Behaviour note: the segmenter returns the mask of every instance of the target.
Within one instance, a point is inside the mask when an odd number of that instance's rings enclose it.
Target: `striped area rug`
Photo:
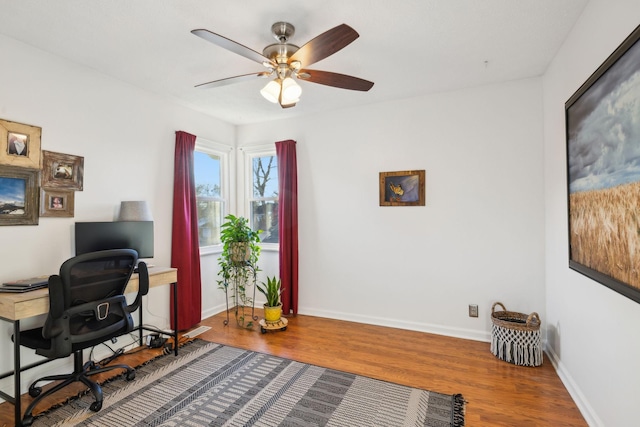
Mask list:
[[[120,378],[104,385],[104,403],[101,411],[94,413],[88,409],[92,401],[91,395],[86,395],[37,417],[33,426],[94,426],[98,427],[165,426],[328,426],[354,427],[433,426],[437,427],[464,426],[464,401],[461,395],[447,395],[408,387],[347,373],[199,340],[195,340],[181,349],[179,357],[164,356],[136,369],[136,380],[128,382]]]

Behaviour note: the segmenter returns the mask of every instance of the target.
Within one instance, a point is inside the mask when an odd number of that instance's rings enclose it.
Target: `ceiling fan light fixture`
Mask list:
[[[264,87],[260,92],[264,98],[273,103],[277,103],[279,100],[281,88],[278,78],[267,83]]]
[[[299,98],[297,99],[287,99],[283,97],[282,98],[279,103],[282,108],[287,108],[295,106],[300,100]]]
[[[288,77],[283,80],[282,85],[282,98],[288,100],[299,100],[300,96],[302,92],[302,88],[297,84],[293,78]]]

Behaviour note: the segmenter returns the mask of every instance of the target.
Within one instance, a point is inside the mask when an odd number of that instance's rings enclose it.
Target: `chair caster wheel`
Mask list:
[[[102,407],[103,402],[101,401],[95,401],[97,402],[93,402],[90,406],[90,410],[94,412],[99,412]]]
[[[40,395],[42,390],[40,387],[35,387],[31,388],[31,386],[28,391],[29,395],[34,398]]]
[[[134,370],[130,370],[132,371],[127,371],[126,375],[126,379],[127,381],[131,381],[135,379],[136,375],[136,371]]]

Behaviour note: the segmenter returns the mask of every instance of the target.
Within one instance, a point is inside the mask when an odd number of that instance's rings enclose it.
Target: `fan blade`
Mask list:
[[[303,66],[308,66],[325,58],[340,50],[348,45],[358,38],[359,34],[352,28],[344,23],[327,31],[316,37],[307,43],[298,50],[289,58],[288,63],[290,64],[294,61],[300,61]]]
[[[302,80],[325,85],[346,89],[361,91],[368,91],[373,87],[374,83],[370,81],[347,75],[319,70],[307,70],[300,70],[299,74],[307,74],[310,76],[304,78],[300,76],[298,77]]]
[[[260,73],[255,73],[236,76],[217,80],[197,85],[194,87],[203,88],[211,88],[224,86],[238,83],[250,80],[254,80],[258,77],[266,77],[271,74],[267,72],[258,72]]]
[[[260,53],[225,37],[204,29],[191,30],[191,33],[230,51],[261,64],[270,64],[275,67],[277,65],[271,60]]]

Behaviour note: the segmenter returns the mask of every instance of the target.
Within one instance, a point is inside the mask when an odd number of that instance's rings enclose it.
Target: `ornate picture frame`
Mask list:
[[[38,192],[38,170],[4,165],[0,165],[0,226],[23,225],[38,225],[38,214],[39,201]]]
[[[0,164],[35,169],[40,169],[41,165],[41,139],[42,129],[39,127],[0,119]]]
[[[635,301],[640,303],[640,253],[636,248],[640,247],[640,218],[636,215],[640,208],[640,170],[637,165],[640,149],[637,138],[640,133],[640,114],[637,108],[637,101],[640,97],[640,27],[639,25],[571,97],[565,104],[567,159],[567,171],[569,268],[578,272]]]
[[[40,193],[41,193],[40,202],[40,217],[74,217],[74,207],[75,191],[66,191],[51,189],[41,188]]]
[[[43,162],[42,187],[82,191],[83,187],[84,157],[72,155],[42,150]]]
[[[407,170],[409,171],[380,172],[379,177],[379,202],[380,206],[425,206],[425,170]]]

